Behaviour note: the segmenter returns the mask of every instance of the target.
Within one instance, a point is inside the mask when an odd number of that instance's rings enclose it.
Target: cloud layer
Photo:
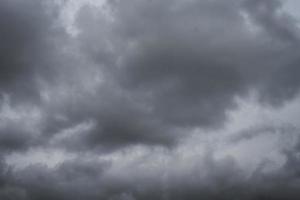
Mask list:
[[[299,28],[297,20],[284,7],[284,2],[277,0],[232,0],[224,1],[212,0],[190,1],[168,0],[135,0],[129,1],[111,0],[100,2],[39,0],[2,0],[0,6],[0,123],[0,199],[32,200],[51,199],[65,200],[70,199],[144,200],[153,199],[172,200],[187,199],[230,199],[261,200],[296,199],[299,195],[299,124],[297,120],[299,116],[300,62]],[[67,14],[72,17],[66,21]]]

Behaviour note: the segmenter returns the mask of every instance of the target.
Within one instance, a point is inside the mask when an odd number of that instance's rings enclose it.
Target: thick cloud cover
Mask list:
[[[74,1],[2,0],[0,5],[0,122],[0,199],[8,200],[87,199],[127,200],[170,199],[230,199],[261,200],[296,199],[300,196],[299,161],[299,113],[300,65],[299,23],[286,9],[283,0],[191,0],[187,1],[173,0],[140,0]]]

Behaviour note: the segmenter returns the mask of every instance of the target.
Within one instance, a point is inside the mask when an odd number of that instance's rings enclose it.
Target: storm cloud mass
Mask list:
[[[0,0],[0,200],[213,200],[296,200],[300,198],[300,44],[299,17],[290,7],[297,6],[296,1],[264,0],[102,0]]]

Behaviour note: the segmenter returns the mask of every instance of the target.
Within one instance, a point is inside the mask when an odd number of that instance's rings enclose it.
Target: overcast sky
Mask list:
[[[103,0],[0,0],[0,200],[298,200],[300,196],[300,60],[299,0],[288,0]]]

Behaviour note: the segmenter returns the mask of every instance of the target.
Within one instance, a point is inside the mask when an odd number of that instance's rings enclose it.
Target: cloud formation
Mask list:
[[[277,0],[232,0],[224,1],[212,0],[190,1],[170,0],[134,0],[130,1],[108,0],[101,3],[97,2],[74,1],[2,0],[0,7],[0,74],[0,199],[8,200],[87,199],[127,200],[170,199],[230,199],[261,200],[296,199],[299,195],[299,136],[300,124],[296,120],[300,113],[299,96],[299,33],[298,22],[284,7],[284,2]],[[65,20],[66,13],[73,14],[72,22]],[[61,152],[52,160],[54,152]],[[72,10],[74,3],[78,9]]]

